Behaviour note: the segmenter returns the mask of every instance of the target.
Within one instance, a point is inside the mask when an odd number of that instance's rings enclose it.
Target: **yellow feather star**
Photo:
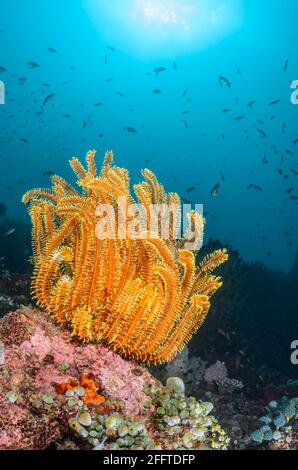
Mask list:
[[[178,204],[181,208],[179,196],[175,193],[167,194],[153,173],[147,169],[143,170],[144,181],[134,187],[136,199],[130,194],[128,171],[113,165],[113,152],[106,152],[102,169],[98,175],[95,164],[95,151],[90,151],[86,156],[87,169],[75,158],[69,162],[78,179],[79,192],[57,175],[52,177],[52,190],[35,189],[23,195],[23,202],[28,204],[33,227],[32,237],[34,271],[32,281],[32,293],[39,306],[50,312],[59,323],[66,323],[71,327],[73,334],[85,341],[105,340],[114,350],[136,359],[158,363],[171,360],[182,349],[203,322],[210,307],[209,297],[221,286],[220,279],[211,273],[228,258],[226,250],[219,250],[209,255],[196,268],[194,252],[186,249],[187,236],[179,244],[175,238],[177,223],[176,217],[170,218],[168,240],[160,236],[149,237],[150,218],[154,216],[150,210],[152,204]],[[119,215],[120,210],[117,203],[119,196],[129,205],[138,203],[144,206],[147,218],[140,230],[148,236],[132,239],[127,234],[123,237],[117,236],[119,227],[116,223],[115,239],[110,239],[98,237],[99,204],[110,204]],[[189,215],[190,227],[196,222],[197,234],[201,240],[203,233],[204,219],[192,211]],[[157,215],[159,229],[162,216]]]

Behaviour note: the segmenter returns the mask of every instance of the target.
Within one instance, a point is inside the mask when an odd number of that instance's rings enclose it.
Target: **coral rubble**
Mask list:
[[[77,339],[73,338],[67,328],[55,325],[49,314],[25,307],[19,311],[6,315],[0,322],[0,340],[3,347],[0,371],[0,449],[43,449],[49,447],[79,449],[175,449],[227,448],[230,440],[211,413],[213,407],[211,403],[198,401],[195,397],[186,397],[182,380],[178,378],[169,379],[166,387],[154,379],[147,370],[132,361],[124,359],[109,349],[99,344],[82,343]]]

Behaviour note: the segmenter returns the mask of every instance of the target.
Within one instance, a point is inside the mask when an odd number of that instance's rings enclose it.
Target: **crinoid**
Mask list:
[[[182,349],[202,323],[210,307],[209,298],[221,285],[220,278],[213,275],[213,270],[227,259],[226,250],[218,250],[208,256],[196,268],[195,261],[195,252],[186,246],[190,236],[200,241],[203,233],[204,219],[193,211],[189,214],[190,230],[182,240],[176,240],[177,217],[169,217],[168,238],[160,236],[161,216],[157,216],[157,229],[152,237],[149,231],[150,218],[154,217],[156,204],[181,206],[179,196],[174,193],[166,193],[150,170],[143,170],[144,181],[134,186],[135,198],[131,195],[127,170],[114,166],[112,152],[106,152],[102,169],[98,175],[95,164],[95,151],[90,151],[86,156],[87,166],[86,170],[76,157],[69,162],[78,178],[79,192],[59,176],[52,176],[52,190],[38,189],[27,192],[22,199],[24,203],[30,202],[29,211],[33,223],[32,236],[34,272],[32,280],[32,293],[39,306],[50,312],[59,323],[70,324],[73,334],[84,340],[104,340],[117,351],[133,358],[157,363],[170,360]],[[139,237],[132,238],[126,229],[128,223],[132,223],[131,213],[124,224],[119,222],[129,212],[119,206],[119,198],[130,208],[141,203],[147,217],[138,225]],[[113,236],[102,236],[103,220],[114,229]],[[112,208],[117,217],[103,217],[103,207]]]

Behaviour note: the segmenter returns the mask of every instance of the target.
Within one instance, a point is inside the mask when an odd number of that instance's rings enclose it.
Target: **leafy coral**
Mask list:
[[[174,193],[167,194],[157,180],[154,174],[147,169],[143,171],[144,181],[134,186],[137,201],[143,206],[147,216],[138,239],[132,239],[117,219],[114,239],[99,236],[98,227],[102,220],[102,215],[98,209],[98,204],[108,204],[118,216],[122,210],[117,202],[120,196],[128,207],[136,203],[130,192],[128,172],[124,169],[113,166],[113,152],[106,153],[101,173],[97,173],[94,157],[95,151],[87,153],[87,169],[75,158],[69,162],[78,179],[79,192],[58,176],[52,176],[52,190],[38,189],[27,192],[22,199],[24,203],[30,202],[29,211],[33,225],[32,236],[34,273],[32,283],[33,295],[39,305],[51,312],[59,323],[70,324],[73,334],[84,340],[104,340],[117,351],[136,359],[158,362],[169,361],[182,349],[202,323],[210,307],[209,297],[221,286],[220,278],[211,274],[215,268],[228,259],[224,248],[206,256],[196,268],[194,252],[185,248],[190,232],[179,243],[175,238],[177,227],[177,218],[170,218],[169,237],[165,240],[159,231],[152,236],[149,230],[152,205],[161,204],[181,206],[179,196]],[[192,211],[189,215],[190,228],[200,240],[203,233],[204,219]],[[157,218],[160,230],[160,216],[153,213]],[[119,237],[119,227],[123,235]]]

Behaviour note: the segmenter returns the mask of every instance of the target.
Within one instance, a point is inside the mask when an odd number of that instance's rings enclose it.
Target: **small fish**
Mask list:
[[[166,71],[167,69],[165,67],[159,66],[161,67],[157,67],[153,69],[153,72],[158,75],[159,74]]]
[[[238,116],[234,118],[234,121],[240,121],[246,118],[244,117],[246,116]]]
[[[53,99],[56,95],[55,93],[50,93],[52,94],[47,95],[44,100],[43,102],[43,106],[45,106],[49,101]]]
[[[290,196],[290,199],[296,201],[298,200],[298,196]]]
[[[291,156],[294,156],[294,153],[289,149],[285,149],[285,153],[286,153]]]
[[[191,204],[191,201],[185,198],[182,198],[182,202],[185,204]]]
[[[298,171],[293,169],[291,169],[291,172],[296,176],[298,176]]]
[[[231,89],[232,85],[231,83],[226,77],[222,76],[219,76],[219,83],[222,88],[223,88],[223,81],[229,89],[230,87]]]
[[[226,108],[221,111],[223,113],[227,113],[232,111],[230,108]]]
[[[32,61],[28,61],[27,64],[29,68],[34,69],[40,67],[40,65],[36,62]]]
[[[290,60],[286,59],[284,65],[283,71],[286,72],[288,68],[288,65],[289,61]]]
[[[253,184],[249,184],[247,188],[249,190],[253,188],[255,186]]]
[[[256,101],[252,100],[254,101],[250,101],[247,106],[250,108],[253,108],[256,103]]]
[[[102,102],[98,102],[93,105],[93,106],[98,107],[102,106],[104,104]]]
[[[20,139],[22,142],[27,144],[28,143],[28,139],[24,138],[20,138]]]
[[[135,128],[130,126],[127,126],[123,128],[125,130],[129,133],[136,133],[138,132]]]
[[[108,62],[108,58],[106,53],[105,55],[105,64],[109,63]]]
[[[106,48],[113,52],[116,52],[116,49],[111,46],[107,45]]]
[[[109,83],[113,81],[115,79],[112,77],[110,77],[106,79],[106,83]]]
[[[192,192],[197,188],[194,186],[190,186],[192,187],[187,188],[186,191],[188,193]]]
[[[285,192],[285,193],[289,194],[293,192],[295,189],[294,187],[292,187],[288,188]]]
[[[182,112],[181,115],[184,115],[189,114],[189,110],[186,110]]]
[[[44,176],[53,176],[54,174],[54,172],[50,170],[48,170],[44,172],[41,174]]]
[[[214,197],[216,197],[218,194],[220,188],[220,184],[218,181],[213,188],[211,190],[210,194]]]
[[[298,138],[296,138],[293,142],[294,145],[297,145],[298,143]]]
[[[4,67],[0,66],[0,73],[6,72],[7,71]]]
[[[263,129],[257,128],[257,130],[261,135],[264,139],[265,138],[267,137],[266,133],[262,130]]]
[[[178,68],[177,64],[175,63],[173,63],[172,67],[175,72]]]
[[[116,92],[117,95],[123,98],[125,98],[125,95],[121,92],[117,91],[119,92]]]
[[[241,77],[242,73],[241,71],[238,66],[237,69],[236,68],[238,75],[240,75]]]
[[[263,190],[263,188],[262,187],[258,185],[254,185],[254,189],[259,192],[262,192]]]
[[[68,114],[64,114],[63,117],[69,119],[67,118],[71,118],[71,115],[67,113]]]
[[[188,92],[188,87],[187,89],[185,89],[184,93],[183,91],[182,97],[185,97]]]
[[[48,47],[48,51],[52,53],[57,53],[57,50],[51,47]]]
[[[282,100],[278,99],[273,101],[269,103],[268,102],[268,106],[271,106],[279,104],[281,101]]]
[[[9,236],[15,232],[17,230],[14,228],[10,228],[12,229],[7,230],[4,234],[5,237]]]
[[[185,128],[189,128],[188,122],[185,120],[181,120],[182,123],[183,121]]]
[[[159,89],[154,89],[153,92],[155,94],[161,94],[161,90]]]

